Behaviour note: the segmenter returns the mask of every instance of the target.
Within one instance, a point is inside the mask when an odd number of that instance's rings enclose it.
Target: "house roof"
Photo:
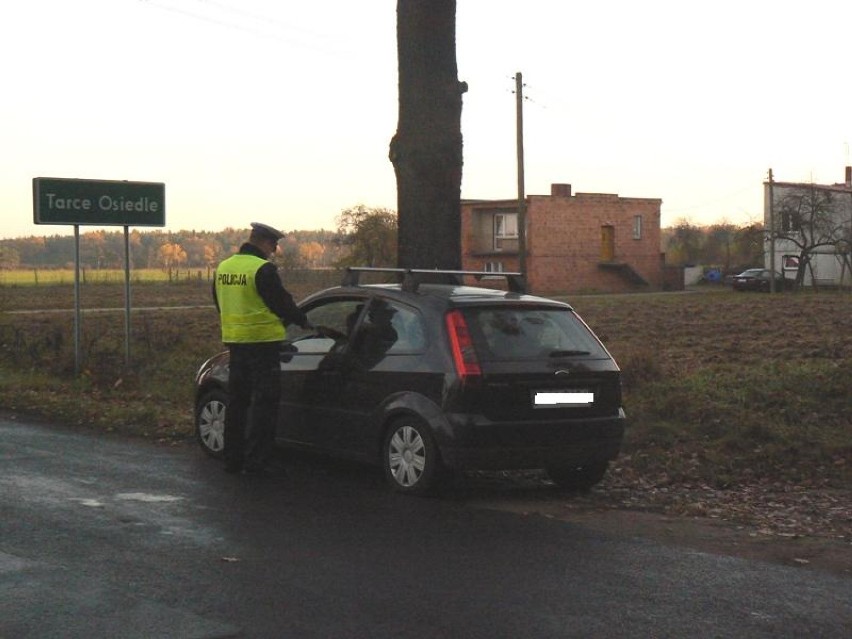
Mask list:
[[[783,182],[773,181],[771,184],[774,188],[808,188],[812,187],[822,190],[832,191],[846,193],[852,193],[852,187],[841,183],[828,185],[818,184],[811,182]],[[770,181],[764,181],[764,186],[770,186]]]

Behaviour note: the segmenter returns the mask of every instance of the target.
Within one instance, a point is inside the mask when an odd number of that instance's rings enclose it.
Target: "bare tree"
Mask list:
[[[455,42],[456,0],[397,0],[397,26],[399,109],[397,131],[390,143],[389,156],[397,178],[399,231],[398,240],[398,266],[406,267],[458,269],[461,264],[460,198],[462,167],[461,107],[466,85],[458,81]]]
[[[765,233],[763,224],[754,223],[750,223],[745,225],[737,227],[734,237],[734,262],[733,266],[737,267],[742,266],[752,266],[756,264],[762,264],[764,261],[764,253]]]
[[[847,273],[850,277],[850,290],[852,290],[852,240],[844,239],[839,242],[837,246],[838,256],[841,262],[840,286],[843,287]]]
[[[765,232],[763,226],[755,223],[739,226],[724,222],[705,227],[696,226],[681,218],[676,226],[661,229],[667,264],[674,265],[697,264],[720,266],[726,274],[733,269],[742,270],[763,263]]]
[[[397,244],[398,234],[397,217],[393,211],[383,208],[369,208],[361,205],[342,210],[337,219],[338,233],[349,248],[349,253],[335,264],[339,267],[354,265],[376,267],[392,266],[397,259]]]
[[[691,264],[700,263],[702,258],[701,252],[704,241],[704,235],[702,229],[685,219],[680,219],[675,227],[669,229],[666,248],[667,258],[673,264]]]
[[[706,231],[706,236],[704,244],[704,252],[713,263],[721,265],[724,273],[730,272],[734,256],[736,235],[737,231],[737,227],[727,222],[722,222],[710,226]]]
[[[773,235],[776,241],[781,240],[788,242],[795,247],[799,254],[798,267],[796,278],[797,285],[802,285],[806,269],[810,272],[815,287],[816,285],[812,261],[814,256],[821,249],[830,247],[834,250],[844,238],[845,229],[835,206],[834,192],[812,185],[788,189],[784,192],[779,202],[778,211]]]

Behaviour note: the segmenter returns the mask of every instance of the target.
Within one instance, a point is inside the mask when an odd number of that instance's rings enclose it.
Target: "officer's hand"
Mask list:
[[[345,339],[346,335],[330,327],[319,325],[321,326],[315,326],[314,329],[319,335],[337,340],[341,339]]]

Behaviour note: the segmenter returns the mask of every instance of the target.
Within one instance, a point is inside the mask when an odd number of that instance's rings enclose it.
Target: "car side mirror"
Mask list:
[[[279,357],[280,363],[289,363],[293,358],[293,353],[297,352],[296,347],[292,344],[288,342],[283,342],[280,350]]]

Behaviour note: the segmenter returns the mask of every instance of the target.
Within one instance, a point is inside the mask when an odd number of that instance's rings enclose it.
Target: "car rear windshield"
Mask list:
[[[550,357],[581,357],[604,358],[609,357],[598,340],[578,317],[570,309],[552,308],[513,308],[471,307],[463,310],[479,358],[484,360],[531,359]]]

